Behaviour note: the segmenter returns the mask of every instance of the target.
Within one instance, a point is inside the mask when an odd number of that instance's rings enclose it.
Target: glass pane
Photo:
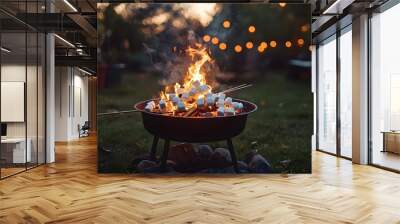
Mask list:
[[[38,61],[38,53],[37,49],[38,41],[38,37],[36,32],[28,32],[27,35],[28,40],[27,43],[28,52],[27,59],[28,59],[27,66],[27,83],[26,81],[27,89],[26,101],[27,105],[27,133],[28,151],[30,147],[30,159],[28,163],[28,168],[36,166],[37,162],[38,154],[37,155],[38,146],[37,142],[38,122],[37,115],[38,117],[37,99],[37,95],[38,87],[37,89],[38,73],[38,69],[37,65]]]
[[[351,30],[341,35],[340,40],[340,70],[341,68],[340,77],[340,107],[341,135],[341,155],[347,157],[352,158],[352,34]]]
[[[38,37],[39,39],[38,44],[38,81],[38,125],[38,164],[42,164],[45,163],[45,67],[45,56],[46,58],[45,49],[45,35],[40,33]]]
[[[397,5],[392,8],[380,14],[375,15],[372,19],[372,55],[371,106],[372,110],[371,115],[372,124],[371,128],[372,138],[372,163],[393,169],[400,170],[400,77],[400,64],[398,58],[398,52],[400,52],[400,45],[397,43],[400,38],[400,30],[393,27],[398,27],[398,21],[400,21],[400,5]]]
[[[26,32],[2,32],[1,37],[1,42],[2,48],[8,50],[1,50],[1,113],[2,131],[1,148],[1,169],[2,177],[8,176],[21,171],[25,170],[26,161],[30,161],[31,155],[31,151],[26,149],[26,130],[25,107],[26,75]]]
[[[332,153],[336,153],[336,41],[335,39],[325,44],[319,46],[318,51],[318,123],[318,145],[319,149]]]

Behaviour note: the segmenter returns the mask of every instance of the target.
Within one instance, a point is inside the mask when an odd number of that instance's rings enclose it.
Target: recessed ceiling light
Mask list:
[[[69,46],[73,48],[75,48],[75,44],[74,46],[73,44],[62,37],[56,34],[53,35],[63,42]]]
[[[78,12],[78,10],[67,0],[63,0],[65,4],[67,4],[74,12]]]
[[[10,53],[12,51],[4,47],[1,47],[1,49],[0,47],[1,51],[3,51],[7,53]]]

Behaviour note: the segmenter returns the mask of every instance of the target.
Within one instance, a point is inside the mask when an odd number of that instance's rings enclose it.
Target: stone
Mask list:
[[[245,155],[245,159],[244,162],[248,164],[252,160],[253,156],[257,155],[258,154],[258,150],[254,149],[252,150]]]
[[[213,153],[211,157],[212,163],[213,163],[213,167],[217,167],[218,168],[230,166],[232,162],[229,150],[224,148],[216,148]]]
[[[159,166],[156,162],[148,160],[141,160],[136,167],[139,172],[142,173],[154,173],[159,172]]]
[[[191,172],[192,170],[197,168],[198,158],[197,159],[197,154],[192,144],[186,143],[181,143],[183,144],[178,144],[171,147],[170,148],[168,155],[168,160],[170,160],[175,164],[174,169],[179,172]]]
[[[208,159],[212,156],[213,152],[212,148],[208,145],[202,144],[204,145],[198,145],[196,149],[198,156],[202,159]]]
[[[261,155],[259,154],[253,156],[249,164],[248,163],[249,168],[252,173],[270,173],[272,172],[272,168],[268,161]]]

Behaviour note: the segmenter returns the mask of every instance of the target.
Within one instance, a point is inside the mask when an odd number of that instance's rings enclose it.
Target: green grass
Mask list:
[[[245,131],[233,140],[238,157],[241,161],[247,153],[254,147],[270,162],[276,172],[307,173],[311,172],[311,141],[313,118],[313,102],[309,82],[301,81],[295,81],[287,79],[286,74],[281,72],[276,72],[252,81],[254,86],[231,95],[234,97],[251,101],[258,105],[258,110],[249,116]],[[98,123],[99,135],[99,146],[112,148],[113,152],[105,158],[98,158],[103,162],[99,164],[99,168],[108,172],[130,172],[132,159],[136,156],[147,152],[152,142],[152,137],[143,127],[140,114],[126,115],[100,118]],[[98,102],[99,113],[114,109],[121,110],[132,109],[135,103],[155,96],[161,87],[158,83],[159,77],[152,75],[140,75],[124,74],[118,86],[99,91]],[[225,147],[225,142],[211,143],[209,145]],[[290,160],[289,166],[284,167],[280,164],[284,160]],[[161,152],[161,143],[157,151]]]

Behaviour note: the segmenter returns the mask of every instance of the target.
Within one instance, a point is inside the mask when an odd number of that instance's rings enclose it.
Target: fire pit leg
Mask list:
[[[233,166],[236,173],[239,173],[239,169],[238,168],[236,155],[234,149],[233,144],[231,139],[227,139],[228,148],[230,152],[231,157]]]
[[[159,137],[158,136],[154,136],[152,145],[150,153],[150,159],[152,160],[156,160],[156,152],[159,139]]]
[[[170,143],[169,139],[165,139],[164,146],[163,155],[162,153],[161,162],[160,170],[163,172],[166,170],[166,165],[168,157],[169,147],[169,143]]]

